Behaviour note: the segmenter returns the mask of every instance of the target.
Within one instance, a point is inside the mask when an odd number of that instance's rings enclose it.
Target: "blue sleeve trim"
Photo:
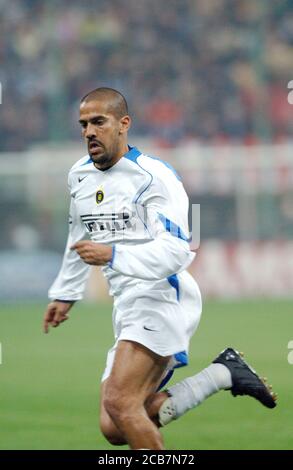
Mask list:
[[[116,246],[114,245],[112,245],[112,255],[111,259],[108,263],[108,265],[112,268],[116,252]]]
[[[167,231],[173,236],[188,242],[192,241],[191,240],[191,238],[187,238],[187,236],[185,235],[180,227],[162,214],[158,213],[159,218],[162,223]]]
[[[176,291],[176,295],[178,302],[180,299],[179,282],[177,274],[170,275],[167,279],[169,283]]]

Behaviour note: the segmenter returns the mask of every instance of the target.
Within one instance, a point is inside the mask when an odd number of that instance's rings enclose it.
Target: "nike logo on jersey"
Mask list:
[[[78,177],[78,181],[79,183],[83,181],[88,175],[87,175],[83,177]]]
[[[151,329],[145,326],[143,326],[144,329],[148,331],[153,331],[154,332],[158,330]]]

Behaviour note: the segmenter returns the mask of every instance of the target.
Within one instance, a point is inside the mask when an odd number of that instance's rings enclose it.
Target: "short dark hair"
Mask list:
[[[112,88],[106,87],[100,87],[93,90],[88,93],[81,99],[80,103],[87,102],[94,100],[109,100],[109,105],[110,111],[119,119],[128,114],[128,105],[126,100],[124,96],[117,90]]]

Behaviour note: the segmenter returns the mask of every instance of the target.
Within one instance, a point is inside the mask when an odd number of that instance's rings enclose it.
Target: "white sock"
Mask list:
[[[159,411],[159,420],[162,426],[167,424],[172,420],[176,419],[184,414],[189,410],[197,406],[208,397],[222,389],[228,389],[232,387],[232,383],[231,374],[228,368],[222,364],[215,363],[210,365],[199,373],[194,376],[187,378],[171,387],[167,390],[170,396],[162,405]]]

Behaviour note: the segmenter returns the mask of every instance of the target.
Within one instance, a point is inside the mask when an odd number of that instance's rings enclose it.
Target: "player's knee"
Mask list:
[[[125,445],[125,440],[122,439],[113,432],[113,429],[105,428],[104,429],[101,425],[101,431],[103,435],[109,443],[115,446]]]
[[[125,403],[125,400],[114,392],[109,392],[106,397],[104,403],[105,408],[109,415],[114,419],[120,416],[123,410],[123,407]]]
[[[112,445],[117,446],[121,446],[126,444],[126,441],[113,434],[110,434],[106,432],[102,432],[107,441]]]
[[[115,390],[110,391],[110,389],[108,393],[104,403],[105,408],[108,413],[115,422],[127,419],[127,417],[135,414],[136,410],[136,405],[132,396],[132,398],[122,395],[120,391],[117,394]]]

